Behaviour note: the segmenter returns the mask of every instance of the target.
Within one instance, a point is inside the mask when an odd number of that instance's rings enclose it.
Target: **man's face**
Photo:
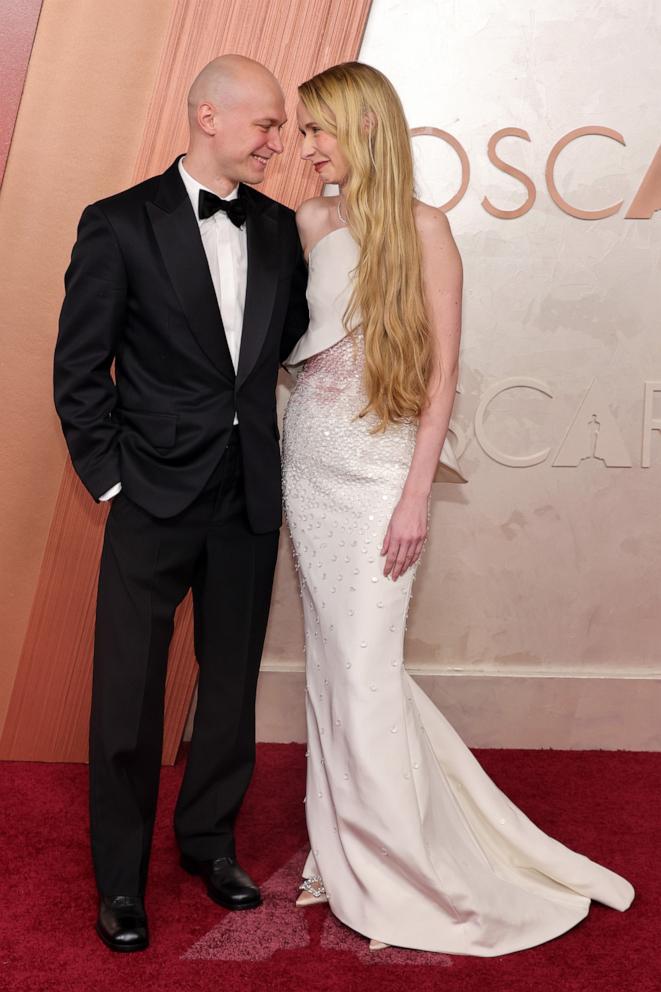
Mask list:
[[[263,181],[268,163],[272,156],[281,153],[283,149],[280,132],[286,121],[283,95],[277,86],[266,81],[255,81],[243,87],[239,98],[228,107],[216,110],[214,116],[216,127],[214,146],[216,162],[221,175],[236,183],[258,184]]]

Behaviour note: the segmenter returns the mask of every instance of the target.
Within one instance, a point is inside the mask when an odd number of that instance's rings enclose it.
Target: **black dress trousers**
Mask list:
[[[254,709],[257,678],[267,623],[278,543],[278,531],[254,534],[247,522],[239,431],[234,429],[220,464],[202,494],[183,512],[169,519],[155,518],[121,493],[113,500],[107,523],[100,569],[95,639],[90,744],[90,802],[92,849],[98,888],[103,895],[144,893],[156,807],[161,762],[166,668],[175,610],[189,589],[193,589],[195,648],[199,669],[198,702],[189,757],[175,813],[175,831],[182,852],[201,861],[234,854],[233,824],[253,772],[255,753]]]

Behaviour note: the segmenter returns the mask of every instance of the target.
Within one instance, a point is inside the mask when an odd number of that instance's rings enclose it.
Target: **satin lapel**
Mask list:
[[[244,194],[248,202],[247,225],[247,253],[248,257],[247,280],[241,343],[237,376],[237,388],[243,383],[252,370],[264,344],[270,321],[275,297],[279,268],[279,256],[277,210],[276,204],[253,196],[249,187],[244,187]]]
[[[234,382],[234,371],[216,296],[198,226],[189,198],[175,163],[164,175],[156,202],[146,204],[156,239],[168,273],[194,336],[202,349],[213,364],[230,381]]]

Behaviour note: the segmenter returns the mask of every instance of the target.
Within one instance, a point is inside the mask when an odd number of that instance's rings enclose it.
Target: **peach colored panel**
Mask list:
[[[3,633],[0,672],[0,729],[4,725],[20,662],[19,694],[12,704],[13,731],[0,744],[0,754],[41,757],[45,754],[30,728],[59,722],[62,705],[73,706],[77,691],[72,678],[61,671],[66,656],[78,650],[79,635],[69,636],[71,611],[79,621],[91,607],[75,599],[72,610],[58,598],[58,586],[39,584],[42,560],[52,561],[55,553],[62,564],[57,582],[85,586],[77,577],[87,554],[94,554],[99,512],[83,494],[78,495],[80,513],[75,531],[50,530],[67,455],[52,401],[52,356],[63,289],[63,279],[81,210],[86,203],[131,183],[172,6],[171,0],[143,0],[138,4],[118,4],[110,0],[46,0],[41,13],[0,197],[0,271],[2,358],[0,365],[0,400],[2,404],[2,443],[0,447],[0,629]],[[92,535],[79,560],[79,532]],[[31,610],[36,623],[27,634]]]
[[[67,464],[53,519],[11,704],[0,746],[5,757],[46,760],[85,760],[94,592],[104,510],[90,505]],[[290,118],[294,115],[296,83],[329,64],[356,57],[370,6],[369,0],[298,0],[274,3],[269,0],[212,5],[202,0],[175,0],[153,94],[133,172],[134,182],[162,170],[186,146],[185,95],[192,78],[205,63],[222,52],[233,51],[253,56],[271,67],[285,87]],[[183,731],[197,674],[192,653],[190,604],[187,600],[180,610],[170,656],[166,702],[164,760],[173,762]],[[288,145],[263,189],[292,205],[319,190],[317,178],[308,176],[298,158],[294,121],[288,127]]]
[[[2,96],[0,103],[0,186],[2,181],[26,74],[36,28],[43,0],[4,0],[2,7],[2,60],[0,64],[0,92]]]

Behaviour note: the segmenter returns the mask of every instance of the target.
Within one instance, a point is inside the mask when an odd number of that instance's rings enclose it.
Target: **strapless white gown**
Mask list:
[[[531,947],[565,932],[587,915],[591,898],[621,911],[629,907],[635,892],[626,880],[555,841],[535,826],[493,783],[447,721],[403,668],[404,631],[414,574],[412,569],[396,582],[385,578],[379,548],[408,472],[417,432],[414,422],[392,427],[383,434],[370,434],[373,418],[355,419],[365,402],[362,380],[363,354],[361,336],[346,337],[341,324],[358,250],[346,227],[326,235],[312,250],[309,261],[310,328],[288,360],[299,373],[286,413],[283,438],[285,507],[301,582],[305,626],[308,748],[306,814],[311,849],[303,876],[322,876],[332,913],[357,932],[392,945],[438,952],[491,956]],[[440,472],[462,482],[461,472],[446,445]]]

